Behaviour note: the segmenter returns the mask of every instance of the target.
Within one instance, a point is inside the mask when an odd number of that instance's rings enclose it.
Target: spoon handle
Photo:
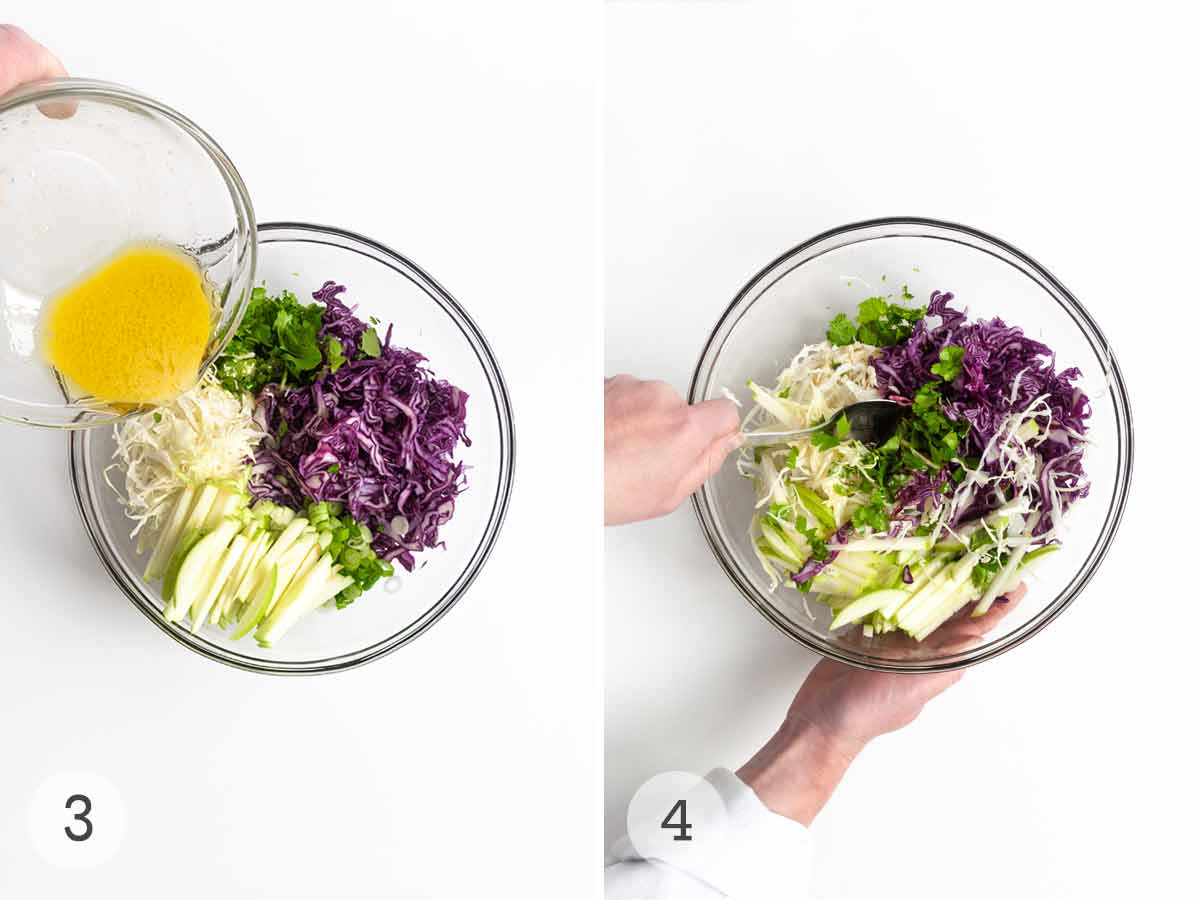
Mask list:
[[[779,431],[752,431],[743,433],[744,445],[752,447],[775,445],[790,442],[812,434],[824,428],[829,423],[823,423],[819,425],[801,429],[791,429]]]

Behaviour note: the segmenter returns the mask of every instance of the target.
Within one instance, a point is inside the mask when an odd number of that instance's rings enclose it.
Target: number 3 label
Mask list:
[[[66,801],[66,808],[70,809],[74,804],[79,803],[83,804],[83,810],[75,814],[74,818],[85,826],[81,834],[74,833],[69,825],[63,829],[70,840],[79,842],[88,840],[92,836],[93,830],[93,824],[87,817],[92,808],[91,800],[85,795],[81,794],[74,794]]]
[[[124,837],[126,817],[121,795],[109,779],[94,773],[76,771],[59,773],[46,779],[34,792],[28,815],[30,837],[39,855],[53,866],[64,868],[90,868],[107,862],[119,849]]]

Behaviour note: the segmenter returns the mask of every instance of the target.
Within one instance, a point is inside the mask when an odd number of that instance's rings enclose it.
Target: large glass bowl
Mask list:
[[[43,360],[34,340],[45,302],[127,243],[152,242],[177,247],[197,261],[214,305],[214,321],[202,368],[215,358],[236,329],[247,302],[255,264],[255,219],[245,186],[230,160],[212,138],[184,116],[155,100],[118,85],[79,79],[59,79],[26,86],[0,99],[0,419],[47,427],[81,428],[110,423],[127,414],[74,390]]]
[[[1052,274],[1024,253],[973,228],[929,219],[896,218],[874,220],[835,228],[798,245],[762,270],[742,289],[716,325],[697,364],[690,391],[692,403],[721,396],[728,388],[749,408],[748,378],[769,386],[802,345],[822,341],[829,321],[838,311],[853,316],[860,300],[873,294],[899,293],[903,284],[922,302],[936,289],[953,291],[971,318],[1001,316],[1054,349],[1059,367],[1079,366],[1093,408],[1084,465],[1093,482],[1090,495],[1069,510],[1064,549],[1047,557],[1027,579],[1028,594],[980,645],[956,652],[935,649],[933,642],[917,643],[900,632],[867,639],[857,627],[829,633],[830,609],[795,590],[780,587],[773,591],[752,550],[748,531],[754,502],[752,483],[738,476],[731,460],[693,499],[706,538],[728,576],[755,608],[783,633],[824,656],[861,667],[884,671],[923,672],[961,668],[997,656],[1040,631],[1083,591],[1109,548],[1122,515],[1130,484],[1133,442],[1129,397],[1113,352],[1090,314]]]
[[[252,671],[276,674],[320,674],[353,667],[381,657],[424,633],[456,603],[478,574],[492,548],[506,512],[513,475],[513,426],[510,402],[501,373],[484,337],[459,303],[417,265],[372,240],[337,229],[304,224],[274,223],[259,226],[259,281],[273,291],[286,287],[303,299],[329,279],[348,286],[343,299],[356,307],[359,316],[379,318],[381,337],[388,323],[394,323],[393,342],[424,353],[433,372],[468,392],[467,429],[472,446],[460,448],[456,456],[467,464],[467,489],[459,496],[453,518],[439,531],[446,549],[428,549],[417,555],[417,569],[409,574],[398,566],[396,576],[377,585],[345,610],[320,610],[303,620],[271,649],[259,648],[250,636],[234,643],[223,631],[207,625],[196,635],[163,619],[160,589],[141,580],[147,557],[138,555],[129,537],[130,523],[103,475],[115,446],[110,428],[71,432],[69,441],[71,480],[81,516],[104,566],[135,606],[172,639],[210,659]]]

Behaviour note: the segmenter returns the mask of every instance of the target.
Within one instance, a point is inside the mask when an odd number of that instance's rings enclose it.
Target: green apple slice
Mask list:
[[[272,564],[265,577],[261,579],[250,598],[237,623],[237,627],[231,636],[233,640],[239,640],[251,631],[262,618],[274,592],[278,578],[278,566]]]

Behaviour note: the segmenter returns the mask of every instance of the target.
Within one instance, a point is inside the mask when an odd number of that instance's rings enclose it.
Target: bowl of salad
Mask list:
[[[197,385],[170,403],[102,429],[72,432],[69,441],[71,480],[82,519],[103,564],[134,605],[171,638],[207,658],[247,670],[272,674],[322,674],[361,665],[389,653],[425,632],[457,602],[479,573],[494,544],[507,510],[513,474],[513,422],[508,394],[495,358],[482,334],[458,301],[415,264],[375,241],[343,230],[300,222],[259,225],[257,280],[238,330]]]
[[[845,663],[881,671],[924,672],[961,668],[1001,654],[1044,628],[1086,588],[1114,539],[1130,488],[1133,438],[1129,397],[1111,346],[1085,308],[1039,263],[1005,242],[966,226],[929,219],[892,217],[837,227],[800,244],[764,268],[742,289],[716,325],[696,366],[690,393],[692,403],[727,395],[740,404],[744,431],[777,433],[821,425],[813,435],[743,447],[693,499],[702,529],[722,568],[749,602],[780,631],[818,653]],[[855,440],[843,408],[867,400],[889,400],[900,409],[895,432],[870,444]]]

